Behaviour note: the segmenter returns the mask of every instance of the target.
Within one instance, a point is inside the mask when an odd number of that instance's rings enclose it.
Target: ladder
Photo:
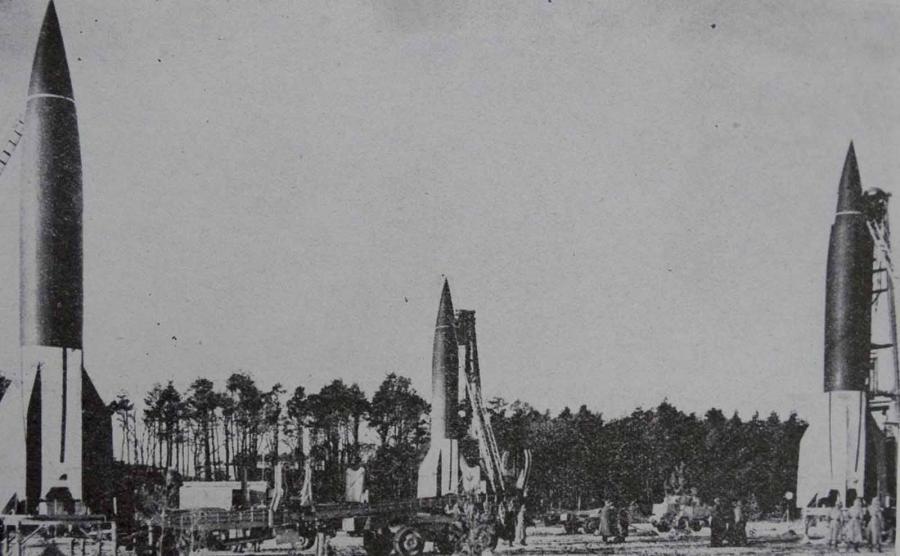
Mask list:
[[[472,413],[472,428],[479,447],[480,458],[488,476],[488,480],[494,492],[501,495],[506,489],[504,479],[506,471],[483,399],[475,329],[475,311],[461,310],[456,312],[456,324],[457,340],[459,344],[465,346],[465,366],[466,390]],[[530,465],[530,451],[526,451],[526,462]]]
[[[890,232],[887,207],[890,195],[878,189],[871,189],[866,192],[866,221],[869,232],[874,244],[873,265],[872,309],[886,310],[889,327],[887,343],[871,343],[872,372],[870,382],[870,408],[874,410],[887,410],[891,418],[900,418],[900,355],[898,351],[896,313],[894,289],[894,279],[895,271],[891,255]],[[887,390],[878,385],[876,362],[883,350],[888,350],[892,368],[892,383]]]
[[[23,116],[20,115],[17,119],[10,134],[8,135],[7,140],[0,151],[0,176],[4,172],[15,150],[24,134],[24,121]]]

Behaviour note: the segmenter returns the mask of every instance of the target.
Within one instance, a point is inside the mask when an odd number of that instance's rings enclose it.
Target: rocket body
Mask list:
[[[445,280],[439,305],[434,335],[432,367],[431,432],[431,443],[427,454],[420,466],[418,482],[418,497],[423,498],[439,496],[458,491],[460,473],[457,428],[459,368],[458,345],[455,330],[455,320],[449,286]]]
[[[458,409],[459,356],[454,321],[454,313],[448,284],[445,280],[437,315],[433,345],[432,374],[431,438],[446,439],[455,438],[454,432]]]
[[[852,144],[846,159],[840,186],[835,220],[830,233],[826,279],[826,291],[824,373],[824,392],[845,391],[865,391],[869,365],[871,336],[871,309],[873,244],[866,222],[865,210],[858,168]]]

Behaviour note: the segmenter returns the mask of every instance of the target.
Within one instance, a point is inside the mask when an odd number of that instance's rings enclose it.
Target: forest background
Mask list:
[[[306,457],[312,467],[314,500],[325,502],[341,500],[344,490],[344,469],[365,465],[371,501],[415,497],[418,466],[429,445],[429,404],[412,387],[409,378],[389,372],[373,395],[368,397],[355,383],[348,385],[338,378],[315,393],[307,393],[302,385],[289,392],[280,384],[262,389],[248,373],[233,373],[219,390],[208,378],[196,378],[185,391],[179,391],[172,382],[157,384],[143,397],[141,409],[123,392],[107,406],[115,423],[115,453],[122,464],[149,469],[175,469],[182,478],[200,480],[269,479],[275,462],[283,462],[288,493],[300,491]],[[486,403],[499,448],[509,453],[511,465],[526,447],[534,454],[528,495],[541,508],[590,508],[605,500],[644,506],[663,500],[665,481],[680,467],[687,486],[708,502],[718,496],[745,500],[755,516],[781,514],[787,493],[795,490],[799,443],[807,424],[793,412],[784,419],[774,412],[764,418],[757,413],[744,420],[736,412],[729,417],[714,407],[701,416],[684,413],[665,400],[652,409],[637,408],[627,415],[609,419],[583,405],[574,412],[567,407],[555,416],[520,400],[510,402],[496,396]],[[462,442],[462,452],[472,464],[477,458],[477,443],[470,438]],[[466,430],[469,419],[465,403],[460,403],[460,430]],[[9,381],[0,376],[0,398]]]

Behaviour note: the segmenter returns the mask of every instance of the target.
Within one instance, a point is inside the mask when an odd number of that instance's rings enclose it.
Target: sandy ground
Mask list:
[[[808,543],[803,541],[801,521],[790,523],[749,523],[748,530],[750,546],[746,547],[709,548],[709,529],[704,529],[698,533],[680,536],[668,534],[656,534],[649,525],[638,524],[635,531],[624,544],[606,545],[598,536],[583,534],[565,535],[561,527],[539,527],[529,528],[528,547],[507,547],[504,542],[495,550],[495,555],[525,556],[535,554],[629,554],[652,555],[681,555],[694,554],[717,555],[770,554],[782,555],[799,554],[845,554],[849,551],[844,546],[838,551],[829,550],[824,539],[815,539]],[[360,539],[340,535],[332,540],[337,556],[365,556]],[[893,547],[885,547],[883,552],[890,553]],[[860,552],[868,552],[863,546]],[[431,550],[430,542],[425,549]]]

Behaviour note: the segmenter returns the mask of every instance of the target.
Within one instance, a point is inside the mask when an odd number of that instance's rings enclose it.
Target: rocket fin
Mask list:
[[[828,460],[828,447],[829,441],[827,411],[821,408],[811,420],[801,439],[799,450],[796,500],[798,507],[815,507],[820,500],[828,496],[831,476],[830,467]]]
[[[24,396],[20,383],[14,380],[9,385],[4,395],[0,400],[0,430],[4,443],[8,448],[0,451],[0,512],[7,508],[11,503],[26,497],[26,452],[25,427]]]
[[[865,489],[864,494],[866,500],[885,495],[893,491],[893,484],[888,482],[888,473],[887,436],[870,413],[866,414],[866,428],[867,432],[866,443]]]
[[[428,451],[425,457],[420,464],[417,485],[417,498],[428,498],[438,496],[440,491],[439,487],[440,475],[440,448],[433,442],[430,446]]]
[[[110,490],[105,471],[113,465],[113,437],[111,416],[107,407],[83,366],[80,371],[81,383],[81,406],[83,438],[81,442],[83,472],[82,477],[82,488],[84,496],[84,502],[93,513],[109,513],[113,510]]]

